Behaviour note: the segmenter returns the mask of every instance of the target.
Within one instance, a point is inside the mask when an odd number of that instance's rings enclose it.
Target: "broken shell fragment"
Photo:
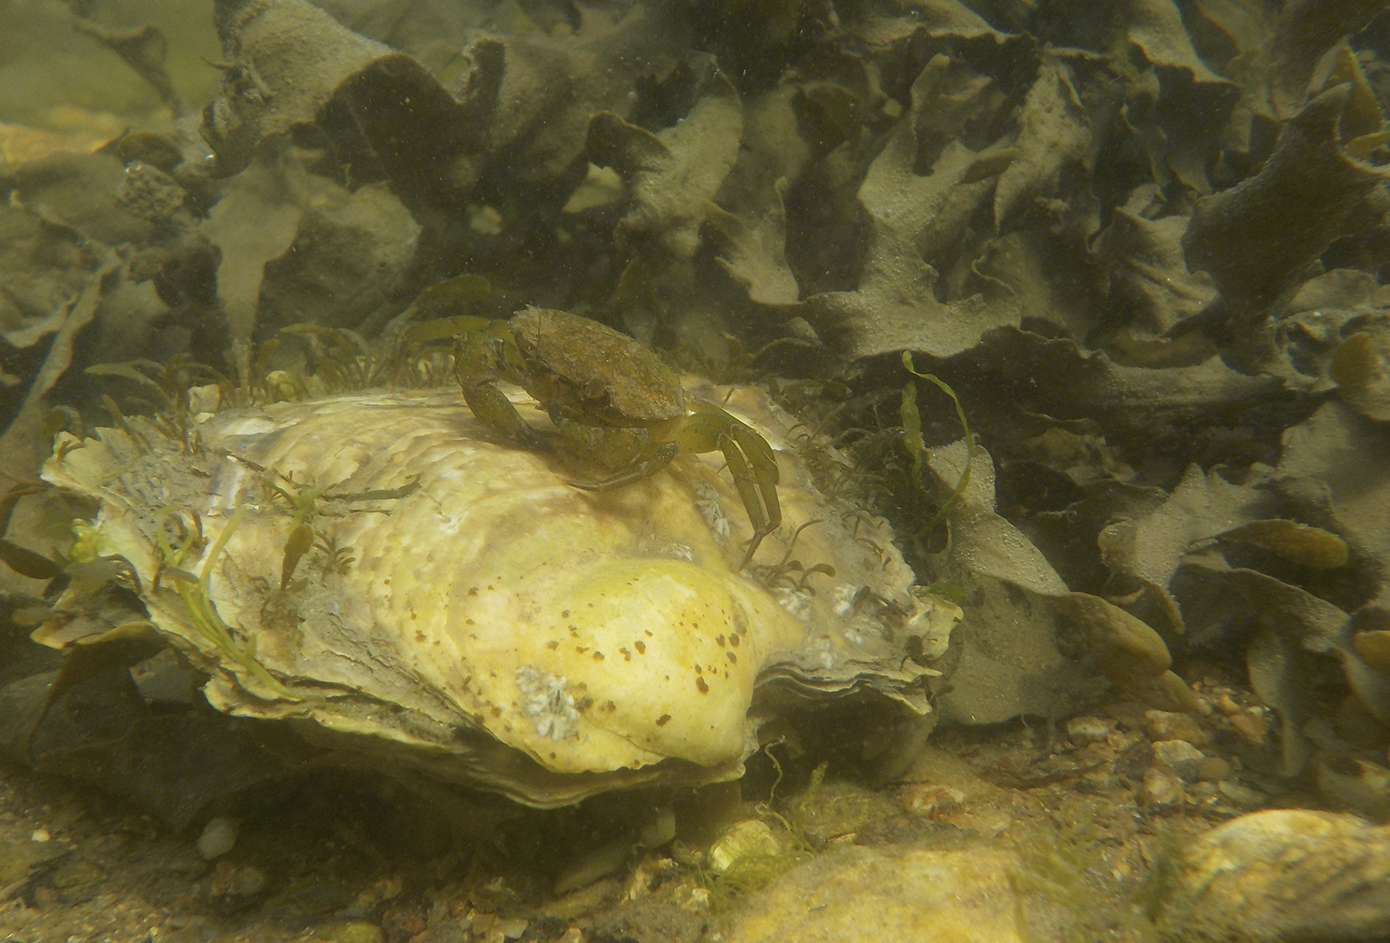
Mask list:
[[[406,764],[446,780],[497,791],[538,807],[566,804],[608,789],[654,783],[688,785],[736,778],[773,701],[762,689],[789,689],[803,700],[872,689],[919,715],[927,710],[921,678],[936,673],[907,656],[911,638],[940,649],[960,613],[949,602],[911,594],[913,575],[896,550],[885,522],[821,497],[787,441],[789,422],[752,390],[705,392],[760,430],[778,451],[784,524],[743,572],[735,571],[749,527],[733,482],[717,456],[682,455],[655,476],[614,490],[589,492],[569,484],[578,476],[563,453],[528,452],[491,436],[454,392],[366,393],[222,412],[196,425],[193,439],[174,438],[153,421],[137,419],[81,442],[66,436],[44,469],[47,481],[100,502],[88,544],[129,562],[152,624],[209,679],[203,689],[210,704],[229,715],[293,721],[305,738],[385,764]],[[312,548],[289,538],[307,524],[315,533]],[[515,393],[516,403],[531,416],[535,403]],[[303,557],[287,567],[291,542]]]
[[[720,837],[710,849],[708,857],[710,870],[717,874],[723,875],[754,860],[774,858],[784,852],[782,843],[766,823],[758,819],[746,819],[735,823]]]

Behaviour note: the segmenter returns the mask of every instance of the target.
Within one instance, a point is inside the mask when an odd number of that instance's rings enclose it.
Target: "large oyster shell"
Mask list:
[[[706,390],[764,433],[779,453],[784,524],[743,573],[734,572],[749,523],[719,455],[683,455],[653,478],[604,493],[575,489],[565,457],[524,451],[489,434],[453,392],[367,393],[219,412],[196,425],[188,446],[153,421],[136,420],[87,440],[61,439],[43,474],[48,481],[101,503],[85,546],[130,561],[152,623],[209,678],[204,689],[210,704],[233,715],[293,720],[310,736],[542,806],[569,803],[605,789],[655,782],[693,784],[735,777],[752,746],[769,684],[818,698],[871,688],[919,713],[926,712],[919,656],[943,651],[959,609],[909,592],[913,580],[884,522],[821,497],[785,436],[790,424],[751,390]],[[320,538],[282,589],[282,565],[291,532],[309,520]]]

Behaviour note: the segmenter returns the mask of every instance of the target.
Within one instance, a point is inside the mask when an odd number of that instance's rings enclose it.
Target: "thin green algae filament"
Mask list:
[[[944,521],[960,502],[970,482],[975,450],[975,441],[960,399],[951,387],[933,374],[919,372],[915,369],[911,352],[902,351],[902,364],[913,377],[929,381],[949,397],[954,405],[957,417],[962,427],[966,451],[965,468],[952,492],[923,531],[931,532]],[[914,486],[924,491],[923,466],[928,452],[923,440],[921,420],[917,404],[916,384],[910,380],[904,386],[900,410],[904,430],[904,444],[912,459]]]
[[[236,509],[206,555],[196,576],[179,567],[184,557],[196,541],[188,540],[176,549],[170,544],[163,527],[157,528],[158,540],[165,563],[163,574],[170,577],[192,623],[202,637],[213,644],[226,656],[241,666],[267,691],[285,700],[300,702],[306,698],[293,692],[271,674],[255,657],[256,641],[254,636],[248,637],[245,646],[237,644],[229,627],[217,612],[210,599],[210,580],[213,569],[232,535],[245,516],[245,505]],[[163,512],[165,518],[179,515],[178,510],[170,508]]]

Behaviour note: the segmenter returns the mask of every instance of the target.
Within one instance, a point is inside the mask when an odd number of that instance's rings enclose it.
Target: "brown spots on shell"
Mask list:
[[[644,634],[649,638],[650,638],[654,637],[653,633],[649,630],[644,630]]]
[[[414,641],[417,643],[423,643],[427,641],[427,636],[423,632],[416,630],[414,634]]]
[[[568,627],[568,631],[571,637],[579,637],[580,633],[579,628],[571,623]]]
[[[583,712],[593,705],[594,701],[592,697],[586,696],[575,702],[574,709],[578,712]]]
[[[725,636],[721,633],[716,637],[716,641],[719,646],[723,648],[726,644]]]
[[[726,658],[732,663],[737,663],[737,658],[736,654],[732,651],[728,651],[726,654]]]
[[[589,651],[589,646],[576,646],[575,650],[577,654],[583,654]]]
[[[672,719],[670,714],[662,714],[655,722],[658,727],[663,727]]]
[[[593,654],[593,660],[601,662],[606,659],[604,655],[601,651],[595,651]]]
[[[616,706],[615,702],[610,699],[606,701],[602,708],[609,713],[616,711]]]
[[[478,587],[474,586],[475,587],[470,587],[467,591],[467,596],[474,597],[478,595],[479,591]]]
[[[465,618],[465,624],[472,625],[476,624],[472,618]]]
[[[638,640],[634,642],[634,646],[639,654],[645,654],[646,649],[646,645],[642,640]]]
[[[625,661],[631,662],[631,651],[625,647],[623,647],[618,650],[622,655]]]
[[[701,694],[707,694],[710,689],[708,684],[705,680],[703,676],[697,676],[696,681],[696,686]]]
[[[738,634],[734,634],[730,636],[729,641],[731,646],[737,648],[740,644],[740,638]]]
[[[569,618],[571,614],[570,610],[566,609],[561,611],[561,617],[567,619]]]
[[[548,649],[553,651],[557,649],[559,644],[559,640],[554,640],[547,642],[546,646]]]

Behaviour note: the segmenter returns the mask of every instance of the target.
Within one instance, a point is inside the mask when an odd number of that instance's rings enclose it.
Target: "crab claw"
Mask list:
[[[480,332],[475,332],[463,341],[456,363],[456,371],[465,401],[477,419],[500,434],[533,451],[544,452],[553,450],[551,444],[530,426],[521,416],[506,394],[497,385],[505,365],[504,341],[498,337]]]

